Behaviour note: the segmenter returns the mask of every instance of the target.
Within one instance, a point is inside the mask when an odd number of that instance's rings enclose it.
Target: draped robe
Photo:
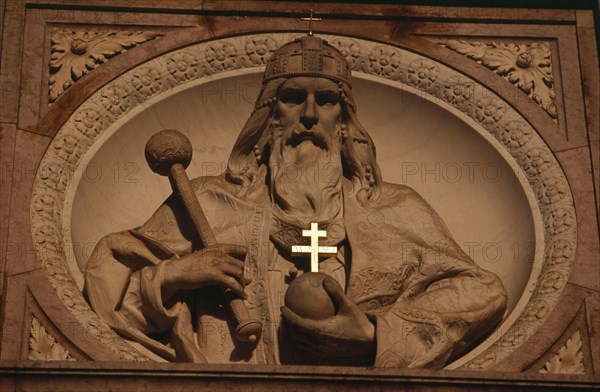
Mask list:
[[[270,239],[272,221],[268,197],[252,201],[239,197],[239,186],[228,182],[224,176],[196,178],[192,184],[218,242],[244,245],[249,249],[245,261],[245,271],[253,280],[244,288],[249,298],[245,301],[251,317],[263,320],[264,330],[257,344],[238,343],[232,338],[233,318],[224,301],[222,288],[214,286],[188,291],[179,291],[164,299],[160,284],[165,260],[183,256],[201,247],[183,207],[173,194],[143,226],[132,230],[109,234],[99,241],[86,267],[84,290],[93,309],[117,332],[143,345],[167,360],[278,364],[285,357],[278,333],[281,319],[280,300],[285,293],[285,284],[272,283],[286,279],[275,265],[283,259]],[[373,202],[360,202],[351,182],[344,179],[343,224],[345,229],[344,252],[338,256],[343,270],[332,268],[348,297],[365,311],[376,327],[374,358],[359,359],[353,363],[387,367],[440,368],[463,353],[491,332],[502,321],[507,301],[506,291],[498,277],[478,266],[457,244],[438,215],[416,192],[407,186],[383,183],[380,198]]]

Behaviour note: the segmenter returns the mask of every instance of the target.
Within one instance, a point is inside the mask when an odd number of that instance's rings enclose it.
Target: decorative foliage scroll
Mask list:
[[[51,52],[48,101],[52,103],[67,89],[83,76],[115,56],[142,43],[157,38],[158,34],[150,32],[129,32],[125,31],[111,32],[57,31],[51,37]]]
[[[54,337],[51,336],[35,317],[32,317],[29,342],[29,351],[28,358],[29,360],[50,361],[76,361],[63,346],[55,341]]]
[[[571,374],[583,375],[585,372],[583,361],[583,353],[580,332],[579,330],[575,332],[551,359],[547,361],[543,368],[538,371],[540,373]]]
[[[546,42],[527,44],[469,42],[461,40],[450,40],[445,43],[445,46],[463,54],[494,71],[519,88],[544,109],[553,120],[557,122],[557,111],[555,99],[554,82],[552,70],[550,44]]]
[[[152,59],[123,74],[90,96],[70,117],[55,136],[40,164],[33,190],[31,209],[31,227],[38,257],[60,299],[87,330],[94,331],[97,340],[120,354],[123,359],[143,361],[150,359],[114,332],[87,304],[74,277],[80,273],[76,262],[66,256],[65,250],[71,239],[66,234],[70,225],[63,212],[73,201],[66,199],[76,185],[73,174],[81,170],[80,161],[103,132],[110,132],[115,123],[137,107],[143,105],[188,83],[197,83],[221,72],[253,68],[260,72],[276,48],[298,37],[297,32],[240,36],[205,42],[183,48]],[[400,86],[430,96],[469,118],[502,145],[520,171],[537,202],[537,207],[542,219],[544,243],[536,244],[544,249],[541,272],[537,275],[525,308],[511,324],[503,325],[499,332],[485,347],[457,367],[482,370],[488,369],[515,350],[536,332],[559,300],[574,262],[577,232],[576,217],[569,185],[555,157],[536,131],[525,119],[504,100],[480,83],[453,69],[418,54],[389,45],[347,37],[322,35],[341,51],[351,65],[352,72],[380,77]],[[494,63],[497,69],[530,87],[529,93],[542,97],[541,87],[533,78]],[[538,50],[545,51],[544,45],[538,45],[531,64],[543,71]],[[526,50],[533,50],[534,46],[528,45]]]

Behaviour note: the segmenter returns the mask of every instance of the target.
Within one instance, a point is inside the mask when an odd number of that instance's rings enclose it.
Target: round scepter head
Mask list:
[[[192,146],[190,140],[184,135],[176,130],[168,129],[159,132],[152,136],[145,145],[145,156],[148,164],[152,171],[164,176],[168,175],[172,166],[177,163],[181,164],[186,168],[190,164],[192,157]]]

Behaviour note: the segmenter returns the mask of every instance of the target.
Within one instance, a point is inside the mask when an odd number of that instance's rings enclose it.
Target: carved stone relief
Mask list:
[[[60,344],[56,342],[53,336],[51,336],[35,317],[32,317],[29,338],[29,347],[28,360],[46,361],[76,361],[67,350]]]
[[[557,123],[557,112],[554,87],[554,80],[552,71],[551,54],[549,42],[544,42],[528,44],[519,44],[495,42],[488,43],[459,40],[449,40],[443,45],[470,58],[492,70],[516,86],[524,92],[540,106],[541,106],[552,119]]]
[[[48,102],[52,103],[67,89],[86,74],[117,55],[140,44],[158,37],[157,33],[140,31],[134,32],[123,31],[113,32],[95,32],[58,30],[53,33],[51,39],[51,59],[49,64],[50,72],[49,81]]]
[[[582,343],[579,329],[566,341],[566,342],[552,358],[546,362],[543,368],[538,371],[540,373],[568,374],[576,374],[581,375],[585,374],[583,359]]]
[[[56,213],[68,206],[75,173],[82,158],[102,133],[108,131],[115,122],[136,107],[161,94],[195,80],[227,70],[264,66],[275,48],[293,39],[298,34],[279,33],[235,37],[199,44],[172,52],[151,60],[122,75],[95,93],[77,109],[57,134],[41,163],[34,187],[31,209],[31,220],[38,256],[61,300],[88,330],[97,331],[97,338],[127,360],[148,360],[145,356],[119,336],[89,308],[81,293],[81,282],[69,271],[77,271],[76,263],[67,257],[69,223]],[[574,208],[569,186],[556,159],[534,129],[502,99],[477,82],[454,70],[420,55],[391,46],[353,38],[321,36],[338,48],[350,63],[353,71],[382,77],[427,94],[465,114],[499,141],[520,168],[526,185],[531,187],[543,220],[544,244],[538,244],[544,251],[541,271],[527,304],[521,313],[500,331],[505,333],[495,339],[479,354],[461,367],[472,369],[488,369],[518,347],[537,330],[555,305],[566,283],[574,258],[576,227]]]

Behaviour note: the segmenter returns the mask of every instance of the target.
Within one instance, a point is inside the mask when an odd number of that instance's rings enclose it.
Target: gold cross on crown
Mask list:
[[[315,21],[322,21],[322,18],[315,18],[313,13],[313,9],[310,9],[310,16],[308,17],[301,17],[300,20],[309,22],[308,31],[308,36],[313,36],[312,26],[312,22]]]

